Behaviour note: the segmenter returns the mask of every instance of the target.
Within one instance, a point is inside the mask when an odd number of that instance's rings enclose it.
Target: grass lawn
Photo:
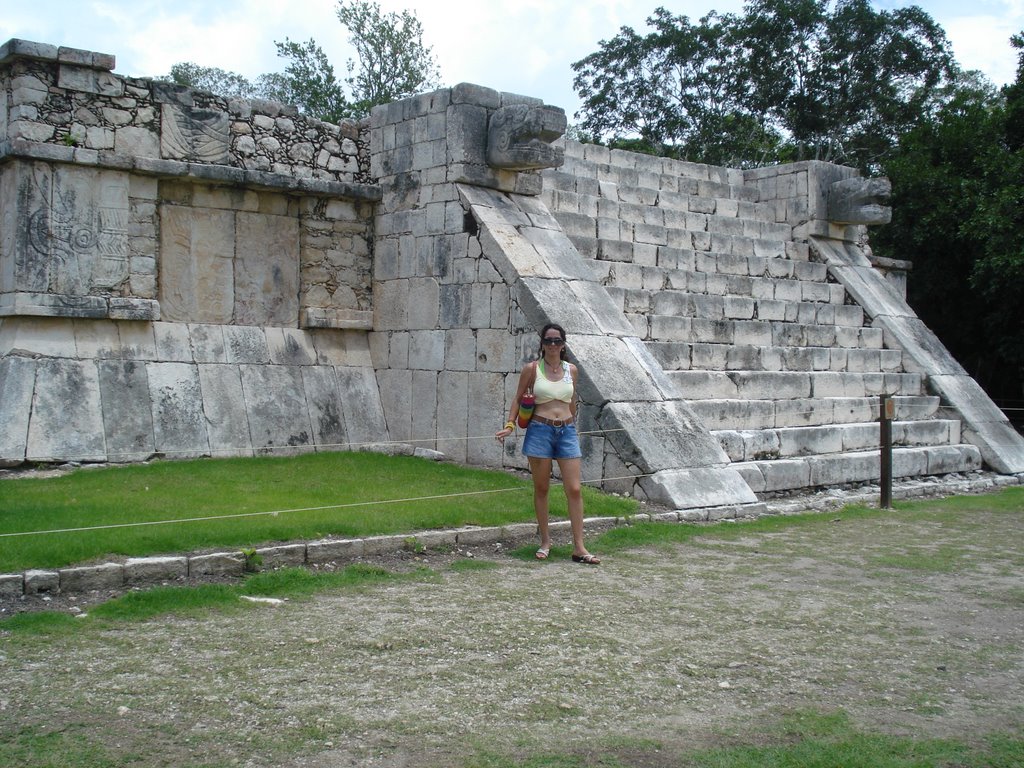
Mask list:
[[[195,551],[210,547],[246,548],[270,542],[337,536],[358,537],[473,525],[490,526],[534,520],[530,481],[505,472],[472,468],[411,457],[339,452],[297,456],[193,460],[80,470],[54,478],[19,478],[0,481],[0,574],[34,568],[55,568],[111,555],[134,556]],[[636,513],[637,502],[584,488],[587,516],[620,516]],[[556,517],[565,515],[564,495],[553,487],[550,512]]]

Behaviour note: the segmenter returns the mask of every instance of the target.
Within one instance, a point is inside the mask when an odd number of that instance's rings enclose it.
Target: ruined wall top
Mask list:
[[[371,200],[380,197],[370,178],[365,122],[345,121],[335,125],[299,114],[295,107],[268,101],[230,98],[152,79],[115,75],[113,55],[13,39],[0,47],[0,158],[11,155],[51,161],[93,165],[162,176],[188,176],[249,186]]]

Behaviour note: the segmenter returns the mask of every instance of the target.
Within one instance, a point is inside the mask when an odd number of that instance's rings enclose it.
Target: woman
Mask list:
[[[549,530],[549,491],[553,460],[558,462],[566,497],[573,540],[572,561],[592,565],[600,564],[600,560],[588,552],[584,544],[581,458],[582,454],[575,424],[577,404],[577,367],[566,361],[565,332],[560,325],[548,323],[540,332],[539,360],[528,363],[522,370],[507,422],[495,435],[500,443],[513,434],[520,401],[526,391],[532,389],[536,400],[535,411],[527,429],[522,448],[523,454],[528,457],[534,488],[534,503],[541,540],[536,558],[542,560],[549,556],[551,545]]]

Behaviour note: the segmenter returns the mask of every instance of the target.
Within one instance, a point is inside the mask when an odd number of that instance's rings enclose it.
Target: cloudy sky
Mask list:
[[[2,0],[0,42],[15,37],[116,55],[116,71],[125,75],[151,76],[167,74],[173,63],[188,61],[242,73],[250,78],[282,68],[273,43],[286,37],[302,42],[314,37],[341,74],[352,51],[335,13],[336,0],[37,0],[32,2]],[[573,92],[571,63],[597,50],[599,41],[614,37],[622,25],[643,31],[646,19],[657,5],[697,20],[710,10],[735,13],[743,8],[740,0],[473,0],[379,0],[383,10],[413,9],[424,26],[424,39],[437,56],[445,86],[463,81],[541,98],[566,110],[570,118],[580,103]],[[917,0],[920,5],[945,29],[961,67],[980,70],[999,86],[1014,80],[1017,58],[1009,43],[1010,35],[1024,31],[1024,0]],[[916,4],[904,0],[874,0],[874,7],[888,9]]]

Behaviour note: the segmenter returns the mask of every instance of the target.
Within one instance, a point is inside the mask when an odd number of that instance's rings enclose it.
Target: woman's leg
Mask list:
[[[584,544],[583,529],[583,519],[584,515],[582,495],[582,480],[581,459],[577,458],[570,459],[558,459],[559,467],[567,503],[573,541],[573,555],[584,555],[589,554]]]
[[[529,462],[534,488],[534,504],[540,538],[540,549],[549,550],[551,545],[549,530],[549,492],[551,476],[552,460],[543,458],[529,457]]]

